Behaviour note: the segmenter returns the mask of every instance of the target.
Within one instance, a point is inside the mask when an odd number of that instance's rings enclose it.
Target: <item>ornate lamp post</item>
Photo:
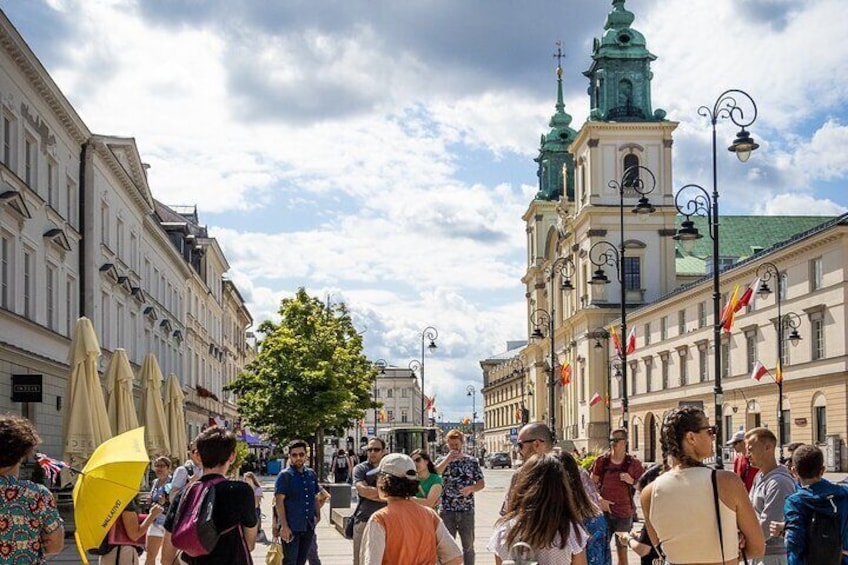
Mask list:
[[[778,369],[775,378],[778,388],[778,418],[780,457],[780,464],[785,463],[784,449],[785,441],[785,426],[783,404],[783,381],[782,374],[787,328],[791,330],[787,337],[794,347],[802,338],[798,331],[801,321],[800,316],[792,311],[782,315],[781,307],[783,291],[780,271],[774,263],[765,262],[758,267],[756,273],[761,279],[759,295],[764,300],[772,291],[767,282],[774,279],[775,283],[775,296],[777,311],[776,331],[777,335]]]
[[[473,444],[472,447],[472,453],[476,458],[477,454],[476,423],[476,390],[473,385],[467,385],[466,390],[467,396],[471,397],[472,401],[471,435]]]
[[[626,309],[628,281],[625,257],[626,251],[624,229],[624,200],[625,192],[632,191],[641,196],[631,212],[643,216],[652,213],[656,210],[647,197],[656,187],[656,178],[649,169],[640,165],[627,167],[620,182],[612,179],[607,185],[619,194],[619,207],[620,239],[618,247],[606,240],[599,241],[592,245],[589,251],[590,262],[597,267],[590,280],[590,284],[603,286],[611,282],[604,272],[604,266],[614,267],[616,271],[616,278],[620,286],[621,340],[627,340]],[[623,423],[626,430],[629,426],[629,407],[627,377],[627,355],[626,346],[623,342],[618,354],[621,360],[622,382],[622,401]],[[647,173],[644,178],[642,172]]]
[[[379,376],[375,377],[373,393],[374,403],[373,415],[374,417],[374,436],[376,434],[378,419],[377,394],[377,379]],[[378,375],[385,375],[385,369],[388,365],[387,361],[383,359],[377,359],[373,364],[379,371]]]
[[[611,404],[610,400],[611,392],[611,365],[608,353],[608,340],[610,336],[609,332],[603,328],[597,328],[587,335],[589,338],[594,340],[593,348],[597,351],[602,351],[606,353],[606,388],[604,400],[606,407],[608,427],[609,427],[608,433],[612,431],[611,408]]]
[[[529,419],[529,413],[525,403],[525,372],[526,368],[522,359],[520,356],[515,356],[509,363],[509,365],[512,369],[512,375],[521,377],[521,397],[519,422],[522,426],[528,423]]]
[[[421,338],[421,352],[420,363],[417,367],[420,369],[421,391],[421,425],[426,427],[425,412],[424,375],[424,362],[425,344],[428,339],[430,343],[426,347],[431,353],[435,351],[437,347],[435,341],[438,337],[438,331],[433,326],[428,326],[422,331]]]
[[[555,430],[556,420],[555,386],[554,382],[555,360],[554,329],[553,318],[545,309],[538,308],[530,314],[530,321],[534,328],[530,336],[531,340],[538,341],[546,337],[550,338],[550,362],[548,378],[548,424],[555,441],[556,434]]]
[[[719,217],[717,181],[717,155],[716,124],[719,119],[729,119],[736,125],[741,128],[735,140],[728,150],[735,153],[741,162],[747,162],[751,152],[759,148],[745,128],[749,126],[756,120],[757,114],[756,104],[750,95],[741,90],[731,89],[722,93],[711,108],[702,105],[698,110],[699,115],[710,118],[712,130],[712,163],[713,183],[711,196],[702,186],[695,184],[688,184],[681,188],[675,196],[675,206],[680,214],[684,215],[685,219],[673,239],[680,241],[685,247],[703,236],[691,220],[692,216],[707,217],[710,237],[713,243],[712,257],[714,332],[714,361],[715,383],[714,391],[716,438],[716,468],[723,468],[722,445],[722,397],[720,336],[722,322],[720,318],[720,280]],[[737,97],[753,108],[747,120],[744,109],[737,104]],[[685,195],[695,193],[689,200],[684,200]]]

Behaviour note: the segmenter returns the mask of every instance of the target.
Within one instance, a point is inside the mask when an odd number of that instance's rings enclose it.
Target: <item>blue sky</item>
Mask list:
[[[280,300],[302,285],[315,294],[347,303],[364,335],[367,355],[404,367],[420,354],[420,331],[429,324],[439,329],[438,350],[426,359],[427,393],[437,393],[437,405],[450,420],[471,414],[465,386],[482,384],[479,360],[503,350],[507,339],[523,339],[525,234],[521,217],[536,190],[534,155],[555,104],[555,41],[563,40],[566,108],[578,129],[588,115],[587,79],[580,73],[589,67],[592,38],[600,35],[611,2],[600,0],[463,0],[368,1],[156,0],[0,0],[1,6],[91,129],[97,133],[135,137],[155,196],[167,204],[197,204],[201,218],[219,240],[233,266],[229,276],[239,285],[257,321],[274,315]],[[847,57],[841,0],[692,0],[673,2],[630,0],[626,4],[654,55],[653,105],[679,123],[674,144],[674,185],[709,183],[709,126],[696,112],[728,87],[745,89],[758,101],[759,119],[750,129],[762,147],[745,167],[723,152],[718,163],[723,214],[834,214],[848,210],[845,183],[848,166],[848,84],[841,70]],[[726,123],[719,128],[720,144],[730,144],[736,132]]]

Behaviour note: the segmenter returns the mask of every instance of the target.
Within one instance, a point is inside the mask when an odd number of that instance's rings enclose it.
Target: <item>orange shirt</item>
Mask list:
[[[371,519],[385,528],[385,549],[382,562],[385,565],[397,564],[414,565],[432,565],[438,562],[436,533],[439,526],[440,519],[433,510],[408,500],[398,500],[374,513]]]

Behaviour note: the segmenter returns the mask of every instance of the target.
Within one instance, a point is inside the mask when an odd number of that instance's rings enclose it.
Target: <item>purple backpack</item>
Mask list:
[[[207,481],[198,481],[189,486],[182,495],[175,514],[171,541],[174,547],[183,551],[187,556],[195,557],[207,555],[211,553],[216,545],[220,536],[234,529],[237,525],[219,532],[213,520],[213,513],[215,501],[215,485],[227,480],[223,477],[217,477]]]

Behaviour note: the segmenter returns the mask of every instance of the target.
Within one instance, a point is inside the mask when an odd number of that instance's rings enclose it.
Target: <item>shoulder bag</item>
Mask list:
[[[722,526],[721,522],[719,504],[719,497],[717,485],[717,471],[712,468],[711,475],[711,479],[714,503],[715,512],[722,558],[722,563],[726,562],[723,544]],[[744,548],[740,548],[741,556],[741,561],[746,565],[749,563],[746,556]]]

